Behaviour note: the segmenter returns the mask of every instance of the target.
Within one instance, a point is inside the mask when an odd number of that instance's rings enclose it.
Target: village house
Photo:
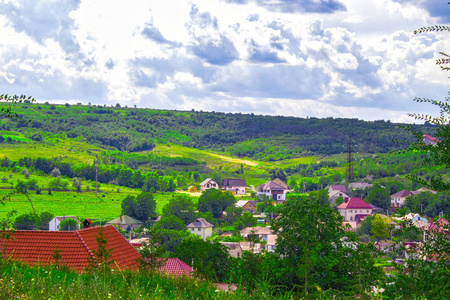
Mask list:
[[[339,197],[341,197],[345,200],[346,198],[350,198],[347,194],[339,190],[334,190],[329,193],[329,200],[331,205],[334,205],[336,201]]]
[[[187,225],[186,228],[190,232],[200,236],[204,240],[212,235],[212,231],[213,225],[208,222],[204,219],[202,218],[198,218],[193,222]]]
[[[358,197],[353,197],[348,199],[347,199],[341,204],[337,208],[340,214],[344,217],[344,221],[349,222],[362,222],[365,218],[367,216],[372,214],[372,206],[367,203]]]
[[[78,226],[76,229],[79,229],[79,227],[81,223],[75,216],[55,216],[49,223],[49,231],[59,231],[59,224],[65,219],[73,219],[77,222]]]
[[[211,178],[207,178],[201,183],[200,184],[200,191],[202,192],[208,189],[214,188],[215,189],[219,189],[219,185],[213,180]]]
[[[249,212],[253,214],[256,213],[256,207],[257,201],[251,200],[240,200],[235,203],[235,207],[239,207],[243,209],[243,211],[245,211]]]
[[[144,223],[127,215],[123,215],[118,218],[106,222],[107,225],[111,225],[121,229],[123,230],[127,230],[128,228],[132,230],[139,228],[139,227]]]
[[[264,248],[261,243],[245,242],[241,242],[239,243],[242,250],[243,251],[249,251],[253,253],[261,253],[264,249]]]
[[[235,258],[238,258],[242,257],[242,249],[239,243],[235,242],[219,242],[223,245],[226,246],[228,251],[229,255]]]
[[[270,226],[266,226],[268,227],[248,227],[241,230],[240,233],[241,236],[247,239],[249,236],[250,235],[256,235],[258,238],[259,239],[266,241],[268,240],[268,236],[271,235],[273,235],[273,231],[271,230]]]
[[[257,195],[258,197],[262,197],[264,195],[269,198],[278,201],[282,201],[286,200],[286,194],[289,190],[289,188],[284,182],[277,178],[276,180],[266,182],[266,183],[258,186],[257,191]]]
[[[403,190],[391,195],[391,206],[392,208],[396,208],[403,207],[404,204],[407,197],[412,195],[414,194],[410,191],[406,190]]]
[[[268,235],[267,242],[265,246],[265,250],[268,252],[274,252],[276,248],[276,245],[277,235]]]
[[[428,146],[429,145],[433,145],[434,147],[437,143],[437,139],[429,135],[422,135],[423,139],[422,140],[424,144]]]
[[[223,179],[222,184],[222,189],[225,190],[230,191],[235,195],[241,195],[245,194],[247,185],[245,179]]]

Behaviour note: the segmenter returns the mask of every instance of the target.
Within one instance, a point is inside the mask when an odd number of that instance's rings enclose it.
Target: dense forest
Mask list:
[[[328,118],[324,119],[253,115],[194,111],[171,111],[142,109],[122,107],[118,104],[114,107],[82,105],[57,105],[46,103],[21,103],[14,105],[14,109],[25,122],[15,122],[5,119],[0,122],[0,130],[9,131],[18,131],[33,140],[41,140],[43,134],[65,134],[68,138],[83,137],[88,142],[111,150],[115,149],[123,151],[136,152],[152,149],[156,143],[172,143],[195,148],[216,150],[235,156],[253,158],[262,161],[274,161],[314,154],[330,155],[347,151],[347,142],[350,137],[355,152],[378,153],[406,147],[407,146],[393,141],[411,141],[413,138],[411,133],[401,128],[402,124],[395,124],[383,120],[371,122],[354,119],[342,119]],[[416,129],[433,135],[433,127],[416,125]]]

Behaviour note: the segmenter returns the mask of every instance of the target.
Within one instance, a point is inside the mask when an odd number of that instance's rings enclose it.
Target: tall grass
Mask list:
[[[69,270],[63,270],[49,266],[30,267],[16,262],[2,261],[0,268],[0,299],[141,299],[263,299],[274,299],[269,292],[247,293],[239,289],[234,292],[226,292],[220,291],[210,282],[188,277],[169,277],[162,274],[133,272],[116,270],[102,275],[98,273],[76,273]],[[288,293],[278,299],[289,299],[292,295]]]

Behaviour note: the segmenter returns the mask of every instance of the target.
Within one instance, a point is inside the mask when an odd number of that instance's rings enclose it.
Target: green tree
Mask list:
[[[230,257],[225,246],[217,242],[204,241],[198,235],[190,235],[186,237],[176,249],[175,255],[183,261],[186,262],[193,262],[193,268],[200,276],[206,279],[213,280],[216,282],[223,282],[228,279],[231,265]]]
[[[230,206],[235,205],[236,201],[235,197],[229,191],[223,192],[219,190],[215,189],[208,189],[203,192],[198,201],[198,210],[201,212],[208,212],[208,211],[212,212],[214,217],[217,218],[221,217],[224,211]]]
[[[36,228],[39,230],[49,230],[49,222],[54,218],[54,214],[53,214],[49,212],[42,212],[41,214],[40,212],[38,219],[36,223]]]
[[[355,280],[368,265],[361,265],[355,270],[357,255],[349,256],[349,249],[348,242],[344,242],[345,233],[342,223],[344,218],[327,204],[321,206],[319,196],[312,196],[297,196],[289,198],[279,210],[279,217],[272,222],[272,229],[278,233],[276,252],[283,257],[284,272],[283,276],[290,279],[285,283],[287,288],[302,289],[306,299],[309,292],[316,290],[315,286],[325,289],[350,290],[355,288],[346,284],[346,282]],[[361,290],[366,290],[373,281],[364,281]],[[372,256],[372,252],[364,250],[364,255]],[[343,264],[342,260],[348,260],[348,264]],[[371,274],[364,274],[365,278],[369,278]],[[373,259],[367,263],[373,266]]]
[[[67,219],[62,220],[59,225],[59,231],[75,231],[79,229],[79,227],[78,223],[75,219],[69,218],[65,218]]]
[[[274,180],[274,179],[278,178],[284,182],[287,182],[287,175],[285,171],[283,169],[279,168],[273,168],[275,169],[270,169],[269,172],[270,176],[270,180]]]
[[[18,230],[34,230],[36,226],[37,216],[37,215],[33,213],[28,213],[30,214],[23,214],[18,216],[15,220],[14,224],[14,228]]]
[[[157,216],[156,211],[156,203],[154,199],[152,194],[148,192],[143,192],[136,197],[138,211],[137,209],[137,219],[146,222],[156,217]]]
[[[104,227],[98,227],[97,230],[96,240],[97,244],[97,249],[92,251],[94,256],[88,256],[88,265],[87,270],[91,272],[99,272],[103,274],[111,271],[111,266],[114,262],[114,259],[111,258],[111,254],[113,250],[108,248],[108,241],[104,234]]]
[[[162,258],[164,251],[161,245],[161,238],[158,232],[152,226],[147,233],[149,236],[148,241],[142,244],[138,251],[141,255],[138,260],[139,266],[139,270],[142,272],[149,272],[153,273],[159,271],[160,268],[166,263],[166,259]]]
[[[174,215],[165,215],[160,219],[156,225],[156,228],[159,229],[178,230],[186,230],[185,225],[183,221],[176,216]]]
[[[385,239],[389,237],[389,230],[391,225],[389,224],[392,222],[391,218],[387,217],[381,217],[383,216],[376,214],[378,215],[374,215],[374,216],[371,223],[371,228],[370,232],[378,239]]]
[[[173,215],[184,221],[183,222],[187,225],[192,222],[195,218],[195,210],[194,205],[190,196],[186,195],[175,195],[163,209],[163,216],[169,216]]]
[[[77,192],[81,192],[82,182],[82,178],[76,177],[74,177],[72,182],[72,186],[77,189]]]
[[[377,184],[375,184],[375,185],[369,188],[368,189],[368,194],[366,198],[364,199],[366,202],[374,205],[384,209],[389,209],[391,205],[391,200],[390,195],[388,190]]]

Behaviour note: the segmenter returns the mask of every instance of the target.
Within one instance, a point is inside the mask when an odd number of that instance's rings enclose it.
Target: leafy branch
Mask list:
[[[30,103],[35,102],[35,99],[30,96],[23,95],[23,94],[19,95],[15,95],[1,94],[0,97],[0,102],[7,102],[12,104],[19,103]],[[0,108],[0,117],[2,117],[10,119],[16,121],[24,122],[19,116],[16,112],[13,111],[11,106],[7,107],[4,107]],[[31,123],[31,120],[26,121]]]

